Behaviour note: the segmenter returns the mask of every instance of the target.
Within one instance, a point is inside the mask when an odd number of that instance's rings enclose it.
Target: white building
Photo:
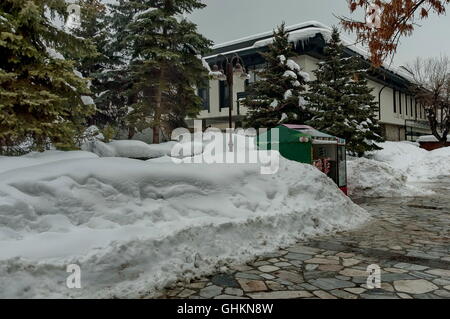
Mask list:
[[[429,128],[427,123],[423,106],[418,103],[411,91],[411,77],[405,70],[386,65],[368,73],[369,85],[374,88],[373,93],[375,99],[379,104],[379,112],[378,117],[382,126],[383,134],[387,140],[415,140],[419,135],[429,134]],[[239,105],[239,99],[245,96],[246,86],[251,82],[256,80],[255,70],[264,67],[264,61],[259,53],[265,51],[272,38],[272,31],[213,46],[212,54],[204,58],[210,66],[220,62],[224,55],[230,57],[237,54],[241,57],[250,76],[250,80],[243,80],[235,75],[234,82],[234,89],[232,97],[234,105],[232,115],[233,122],[237,127],[247,111],[245,107]],[[291,41],[298,55],[294,60],[301,66],[304,71],[309,73],[312,81],[314,77],[313,71],[323,56],[323,49],[331,34],[330,28],[318,22],[312,21],[285,28],[289,31]],[[198,118],[203,120],[204,127],[212,126],[224,129],[228,126],[228,91],[226,81],[210,80],[209,87],[199,89],[198,94],[203,98],[204,106]],[[354,45],[348,44],[345,51],[349,55],[360,55],[367,58],[367,53]],[[190,126],[193,121],[189,121]]]

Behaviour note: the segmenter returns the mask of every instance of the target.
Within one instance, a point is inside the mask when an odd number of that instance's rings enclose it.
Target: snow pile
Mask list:
[[[181,277],[187,278],[214,270],[222,262],[244,262],[256,254],[261,254],[292,243],[300,238],[354,227],[368,219],[368,214],[345,196],[330,179],[313,167],[280,158],[280,169],[276,175],[261,175],[259,164],[228,165],[224,164],[179,164],[118,158],[83,158],[86,153],[67,152],[68,160],[51,161],[62,154],[29,156],[30,162],[18,169],[4,170],[0,175],[0,298],[13,297],[23,298],[40,297],[138,297]],[[66,266],[77,263],[81,269],[81,289],[68,289]],[[4,168],[10,158],[0,157],[0,167]]]
[[[157,144],[148,144],[144,142],[136,140],[115,140],[109,143],[105,143],[101,141],[96,140],[94,141],[88,141],[81,146],[84,151],[92,152],[101,157],[120,157],[140,159],[152,159],[167,156],[171,156],[172,149],[178,142],[173,141]],[[190,157],[202,153],[203,149],[203,145],[199,145],[195,143],[182,143],[187,144],[182,147],[183,151],[173,155],[177,157]]]
[[[415,196],[424,193],[414,187],[407,184],[407,175],[385,163],[365,158],[356,158],[347,162],[348,176],[348,187],[349,195],[355,197],[388,197],[411,196]]]
[[[53,150],[49,151],[46,151],[42,153],[37,152],[33,152],[23,156],[11,157],[5,156],[1,157],[0,164],[0,173],[8,171],[12,171],[17,169],[18,171],[22,168],[43,164],[76,159],[81,159],[98,158],[98,156],[90,152],[80,151],[72,151],[68,152]]]
[[[136,140],[116,140],[106,144],[113,149],[116,157],[139,158],[152,158],[161,157],[165,155],[170,154],[170,150],[173,144],[171,143],[158,144],[150,145],[144,142]]]
[[[384,149],[372,152],[368,154],[369,159],[364,158],[351,160],[348,161],[348,185],[350,193],[354,196],[373,196],[377,197],[406,196],[412,196],[432,194],[433,193],[419,184],[422,182],[430,182],[437,181],[444,178],[450,178],[450,147],[446,147],[434,150],[430,152],[420,148],[417,143],[402,141],[404,142],[386,142],[378,144]]]
[[[405,142],[386,142],[377,144],[384,149],[370,153],[368,157],[378,161],[383,162],[388,164],[394,168],[404,172],[408,170],[409,166],[413,165],[416,161],[424,157],[429,152],[411,143]]]
[[[445,178],[450,178],[450,147],[444,147],[427,152],[426,155],[420,158],[416,161],[408,168],[407,172],[410,180],[418,182],[422,181],[426,182],[429,181],[433,181]]]

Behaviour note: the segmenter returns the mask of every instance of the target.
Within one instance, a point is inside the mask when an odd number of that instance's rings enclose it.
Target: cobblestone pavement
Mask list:
[[[255,259],[247,264],[230,266],[227,270],[188,283],[178,282],[160,292],[159,298],[214,298],[218,299],[265,298],[275,299],[284,298],[344,298],[348,299],[367,298],[450,298],[450,183],[429,184],[438,194],[430,197],[379,199],[366,199],[354,200],[374,215],[373,220],[358,229],[329,236],[318,237]],[[366,268],[372,264],[377,264],[381,269],[381,288],[369,289],[366,285],[368,273]]]

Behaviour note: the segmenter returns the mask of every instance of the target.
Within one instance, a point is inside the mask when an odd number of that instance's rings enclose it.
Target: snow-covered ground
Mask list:
[[[382,150],[373,152],[367,155],[368,158],[350,159],[348,163],[348,184],[350,194],[354,196],[385,197],[428,195],[430,191],[421,187],[420,183],[437,181],[442,178],[450,178],[450,146],[432,151],[421,149],[417,143],[407,142],[385,142],[380,144]]]
[[[90,152],[57,152],[53,151],[16,158],[0,157],[0,298],[67,297],[137,297],[180,277],[184,278],[211,271],[227,262],[239,262],[289,244],[300,238],[353,227],[369,219],[367,213],[344,196],[332,181],[312,166],[281,159],[278,173],[271,175],[261,175],[259,164],[174,164],[168,156],[146,161],[113,157],[100,157]],[[74,263],[81,267],[81,289],[66,288],[66,266]]]

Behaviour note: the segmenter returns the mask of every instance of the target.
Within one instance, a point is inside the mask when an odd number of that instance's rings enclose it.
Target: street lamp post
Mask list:
[[[232,128],[232,121],[233,101],[233,97],[234,75],[238,75],[241,79],[247,79],[248,75],[245,69],[243,60],[236,54],[233,57],[229,58],[224,55],[220,54],[217,58],[222,60],[213,66],[212,74],[214,78],[220,81],[226,81],[228,88],[228,94],[229,122],[230,138],[228,146],[229,146],[229,151],[233,153]],[[219,70],[219,64],[221,68]]]

